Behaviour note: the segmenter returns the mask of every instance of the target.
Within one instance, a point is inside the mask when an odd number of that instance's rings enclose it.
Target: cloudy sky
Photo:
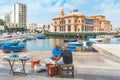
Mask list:
[[[17,2],[23,3],[27,5],[27,24],[34,23],[44,23],[51,24],[52,22],[52,18],[57,16],[59,15],[62,8],[66,11],[65,12],[66,16],[69,12],[70,11],[74,9],[78,9],[80,11],[78,12],[87,15],[85,16],[100,15],[105,15],[107,19],[111,21],[113,26],[120,26],[120,0],[0,0],[0,17],[2,17],[6,12],[10,12],[13,4]]]

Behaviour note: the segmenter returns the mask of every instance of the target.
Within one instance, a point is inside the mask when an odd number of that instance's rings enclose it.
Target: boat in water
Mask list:
[[[76,47],[74,46],[69,46],[67,47],[69,51],[74,52],[76,51]]]
[[[64,39],[64,42],[76,42],[78,40],[74,39]]]
[[[97,38],[93,39],[89,39],[90,42],[95,43],[101,43],[107,38]]]
[[[83,42],[68,42],[68,46],[83,46]]]
[[[95,36],[87,36],[87,40],[91,39],[95,39],[97,37]]]
[[[26,46],[25,44],[20,44],[14,45],[8,42],[4,42],[3,44],[2,42],[2,48],[3,52],[8,53],[12,51],[13,52],[17,52],[24,51],[24,50]]]
[[[34,40],[37,39],[33,36],[29,36],[25,39],[28,40]]]
[[[46,35],[40,35],[36,37],[39,39],[46,39]]]

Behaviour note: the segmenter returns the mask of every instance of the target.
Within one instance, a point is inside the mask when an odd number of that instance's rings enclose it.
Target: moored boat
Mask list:
[[[76,51],[76,46],[69,46],[67,47],[69,51],[74,52]]]
[[[40,35],[36,37],[39,39],[46,39],[46,35]]]
[[[64,39],[64,42],[76,42],[78,40],[74,39]]]
[[[95,39],[97,37],[95,36],[87,36],[87,40],[91,39]]]
[[[83,46],[83,43],[81,42],[68,42],[68,46]]]
[[[24,50],[26,46],[25,44],[12,45],[11,44],[7,42],[8,43],[3,43],[2,46],[2,50],[6,53],[8,53],[12,51],[13,52],[19,52]]]
[[[33,36],[30,36],[25,39],[27,40],[33,40],[37,39]]]

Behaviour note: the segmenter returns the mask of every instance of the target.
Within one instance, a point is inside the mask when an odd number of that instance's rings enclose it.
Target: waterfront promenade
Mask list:
[[[20,76],[9,74],[9,67],[8,62],[4,61],[3,60],[3,56],[7,56],[9,54],[6,54],[1,51],[0,52],[0,80],[44,80],[42,79],[47,80],[120,80],[120,64],[113,61],[104,57],[103,55],[98,54],[98,52],[77,52],[73,53],[73,57],[75,69],[75,77],[73,78],[68,78],[52,77],[52,78],[47,76],[47,72],[36,73],[35,71],[31,70],[31,60],[36,59],[40,59],[41,61],[41,63],[45,63],[45,59],[50,57],[51,56],[51,52],[47,51],[31,51],[21,52],[20,55],[26,55],[30,57],[30,60],[26,62],[26,67],[28,74],[27,76]],[[19,66],[22,65],[18,62],[15,62],[17,68]]]
[[[120,44],[93,44],[93,46],[100,54],[105,56],[115,61],[120,63]]]

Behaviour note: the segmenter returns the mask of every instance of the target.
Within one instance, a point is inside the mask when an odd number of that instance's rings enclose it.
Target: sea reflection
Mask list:
[[[26,42],[26,50],[33,50],[46,51],[50,51],[56,46],[54,45],[58,45],[62,47],[63,46],[68,44],[66,43],[64,43],[64,39],[58,38],[49,38],[45,39],[41,39],[31,40]],[[112,40],[111,38],[108,44],[120,44],[120,37],[119,39],[117,38],[113,38]],[[81,41],[80,39],[79,41]]]
[[[36,50],[45,51],[43,50],[47,51],[51,51],[54,47],[56,45],[62,46],[66,44],[64,43],[63,39],[47,38],[49,39],[41,39],[31,40],[26,42],[26,50]]]

